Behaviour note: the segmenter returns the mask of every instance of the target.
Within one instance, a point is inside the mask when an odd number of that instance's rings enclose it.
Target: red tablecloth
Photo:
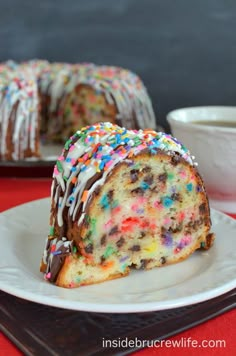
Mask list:
[[[162,356],[171,355],[197,355],[197,354],[210,356],[215,355],[219,356],[224,355],[231,356],[235,355],[236,349],[236,310],[232,310],[198,326],[181,333],[170,339],[172,343],[162,347],[152,348],[147,348],[133,354],[138,356],[153,355],[157,355],[161,354]],[[11,178],[7,179],[3,178],[0,181],[0,212],[20,204],[40,198],[49,196],[51,180],[49,179],[15,179]],[[21,354],[11,341],[3,335],[0,335],[0,356],[16,356]],[[199,347],[180,347],[174,346],[174,341],[180,342],[182,339],[182,345],[189,337],[191,340],[195,340]],[[209,345],[206,347],[200,347],[203,340]],[[225,347],[215,347],[216,344],[222,345],[224,343]],[[223,343],[218,340],[223,340]]]

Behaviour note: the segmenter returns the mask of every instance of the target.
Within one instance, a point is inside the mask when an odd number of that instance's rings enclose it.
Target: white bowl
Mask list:
[[[236,107],[222,106],[203,106],[201,107],[193,107],[178,109],[170,112],[167,116],[167,120],[170,126],[172,134],[185,145],[196,158],[194,159],[198,164],[198,169],[204,180],[205,186],[212,206],[217,209],[231,213],[236,213],[236,127],[217,126],[209,124],[206,125],[206,121],[216,121],[233,122],[236,126]],[[198,120],[198,124],[193,122]]]

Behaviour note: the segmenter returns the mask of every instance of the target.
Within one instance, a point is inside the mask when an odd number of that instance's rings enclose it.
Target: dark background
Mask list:
[[[35,58],[47,59],[51,61],[85,62],[122,66],[132,70],[141,76],[151,96],[158,121],[168,129],[165,118],[168,111],[180,107],[198,105],[236,105],[236,0],[85,0],[64,1],[60,0],[0,0],[0,61],[11,59],[20,61]]]

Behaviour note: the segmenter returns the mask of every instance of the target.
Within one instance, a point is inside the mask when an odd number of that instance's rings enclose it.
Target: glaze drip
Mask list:
[[[64,149],[54,168],[53,198],[56,206],[58,207],[57,220],[59,226],[63,226],[63,211],[67,206],[69,215],[74,222],[79,208],[82,204],[81,214],[78,220],[78,226],[82,223],[87,205],[97,187],[103,184],[108,176],[116,165],[122,161],[129,162],[133,156],[144,150],[148,150],[152,154],[156,154],[158,150],[162,150],[174,155],[177,154],[193,166],[193,162],[189,152],[183,145],[174,138],[167,134],[150,130],[129,130],[110,123],[101,123],[86,127],[80,130],[66,142]],[[94,179],[94,183],[87,190],[86,185],[97,173],[101,173],[100,179]],[[60,197],[59,190],[63,192]],[[73,185],[72,192],[69,188]]]
[[[39,132],[43,140],[60,141],[71,134],[70,128],[75,130],[88,124],[91,116],[91,122],[104,121],[116,122],[128,128],[147,128],[155,129],[156,123],[152,105],[146,89],[139,77],[135,74],[123,68],[108,66],[99,66],[89,63],[76,64],[60,63],[52,63],[42,60],[32,60],[27,62],[19,63],[10,61],[0,64],[0,158],[17,160],[25,157],[38,156]],[[83,101],[82,94],[77,94],[77,88],[83,86],[92,90],[86,97],[86,105]],[[10,131],[12,136],[10,145],[15,149],[11,155],[7,151]],[[78,99],[79,95],[82,102],[77,102],[73,104],[70,100],[72,93]],[[107,104],[98,104],[102,97]],[[32,150],[25,156],[26,149]],[[13,130],[8,128],[13,125]]]

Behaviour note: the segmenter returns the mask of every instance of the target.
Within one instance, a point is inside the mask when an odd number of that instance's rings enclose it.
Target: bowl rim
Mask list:
[[[236,106],[213,105],[207,105],[209,106],[195,106],[183,107],[172,110],[171,111],[167,113],[166,117],[167,121],[170,125],[173,124],[177,126],[179,126],[191,129],[195,128],[196,129],[204,131],[214,131],[231,133],[235,134],[236,132],[236,127],[217,126],[205,125],[201,125],[201,123],[193,123],[190,119],[189,121],[185,121],[176,117],[172,116],[178,113],[192,111],[209,110],[209,112],[214,112],[215,110],[230,111],[235,111],[235,121],[236,119]]]

